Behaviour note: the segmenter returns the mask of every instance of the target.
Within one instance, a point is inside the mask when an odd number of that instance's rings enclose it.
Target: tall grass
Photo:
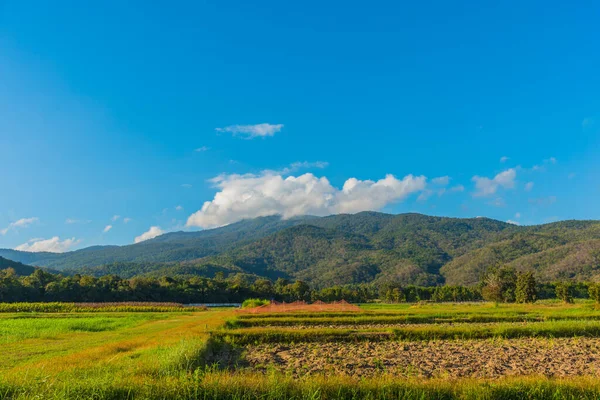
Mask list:
[[[506,379],[496,381],[478,380],[449,381],[445,380],[415,381],[408,380],[400,381],[391,376],[368,379],[356,379],[348,376],[328,377],[312,377],[297,379],[281,375],[235,374],[198,370],[193,373],[174,378],[146,379],[137,382],[112,380],[105,378],[90,380],[74,380],[33,382],[17,385],[0,382],[0,399],[148,399],[182,400],[186,399],[243,400],[257,399],[272,400],[292,399],[297,400],[362,399],[382,400],[387,399],[438,399],[442,400],[451,399],[475,400],[492,399],[598,399],[600,395],[600,384],[592,379],[554,380],[544,378]]]

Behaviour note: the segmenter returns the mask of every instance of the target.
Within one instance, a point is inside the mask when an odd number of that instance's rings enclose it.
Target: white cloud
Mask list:
[[[533,205],[544,206],[548,206],[554,204],[557,200],[556,196],[548,196],[550,197],[533,198],[529,198],[528,202]]]
[[[486,177],[474,176],[471,180],[475,182],[476,190],[474,194],[475,197],[487,196],[492,195],[496,193],[499,187],[502,187],[506,189],[510,189],[514,187],[514,183],[516,176],[516,170],[513,168],[501,172],[491,179]]]
[[[206,146],[202,146],[200,147],[195,149],[195,152],[205,152],[209,150],[211,148]]]
[[[261,123],[262,124],[248,125],[233,125],[222,128],[216,128],[216,132],[224,132],[231,133],[234,135],[239,135],[244,137],[248,139],[259,137],[266,137],[273,136],[280,131],[284,126],[283,124],[279,124]]]
[[[192,185],[187,183],[185,183],[180,186],[187,189],[188,189],[192,187]]]
[[[441,177],[432,178],[431,183],[433,185],[428,185],[420,194],[417,199],[417,200],[421,202],[425,201],[435,194],[439,197],[447,193],[451,193],[460,192],[464,191],[464,185],[457,185],[450,188],[445,188],[449,183],[451,179],[449,176],[443,176]]]
[[[124,219],[123,217],[123,222],[126,224],[132,221],[132,218],[126,217]]]
[[[148,231],[139,236],[138,236],[134,239],[134,243],[139,243],[156,237],[163,234],[164,232],[157,226],[152,226]]]
[[[503,156],[500,158],[500,162],[503,163],[504,163],[509,160],[509,157],[505,156]]]
[[[85,224],[93,222],[90,220],[75,219],[71,218],[67,218],[65,221],[66,224]]]
[[[119,215],[114,215],[111,219],[111,221],[115,222],[116,221],[119,219],[120,219],[121,216]]]
[[[555,164],[557,163],[557,159],[555,157],[551,157],[547,159],[544,159],[542,165],[535,165],[532,167],[532,171],[539,172],[546,172],[547,168],[545,167],[550,164]]]
[[[1,230],[0,229],[0,234],[5,235],[11,230],[17,229],[20,228],[26,228],[32,224],[40,220],[36,217],[32,217],[30,218],[23,218],[11,223],[5,228]]]
[[[111,230],[113,226],[112,225],[108,225],[103,229],[103,233],[106,233]]]
[[[62,242],[58,236],[55,236],[50,239],[32,239],[25,243],[16,247],[15,250],[33,252],[47,252],[60,253],[68,251],[72,247],[80,243],[80,240],[76,240],[75,238],[66,239]]]
[[[449,184],[450,178],[449,176],[443,176],[435,178],[434,178],[430,181],[434,184],[444,186]]]
[[[596,122],[595,118],[591,117],[587,117],[582,120],[582,128],[585,132],[586,131],[594,127]]]
[[[417,201],[422,202],[423,202],[429,199],[434,193],[434,191],[429,189],[424,189],[419,195],[417,198]]]
[[[487,204],[497,207],[505,207],[506,205],[506,203],[504,199],[500,197],[498,197],[493,200],[488,202]]]
[[[515,218],[518,219],[522,216],[521,215],[518,211],[516,214],[515,212]]]
[[[177,205],[175,208],[175,210],[179,211],[183,210],[183,207],[181,205]]]
[[[302,162],[295,162],[286,167],[279,170],[265,170],[260,173],[264,175],[268,174],[275,175],[287,175],[298,170],[303,169],[317,168],[322,169],[328,167],[329,163],[324,161],[320,161],[312,162],[304,161]]]
[[[510,220],[505,221],[510,224],[517,225],[517,226],[521,224],[517,221],[515,221],[508,219]]]
[[[524,187],[524,190],[528,192],[532,190],[534,186],[534,182],[527,182]]]
[[[211,180],[220,190],[211,201],[205,202],[201,209],[188,218],[187,226],[197,226],[205,228],[220,226],[235,222],[242,219],[281,214],[284,219],[300,215],[325,215],[341,213],[352,213],[368,210],[379,210],[388,204],[402,200],[410,194],[424,190],[426,185],[426,177],[409,175],[400,180],[390,174],[378,181],[349,179],[345,182],[341,190],[331,185],[326,177],[319,178],[310,173],[297,176],[284,177],[278,174],[265,173],[258,175],[249,174],[243,175],[221,175]]]

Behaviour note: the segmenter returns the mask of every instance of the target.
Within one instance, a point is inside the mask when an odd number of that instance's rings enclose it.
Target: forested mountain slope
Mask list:
[[[6,269],[11,268],[17,273],[15,274],[25,276],[29,275],[35,271],[35,268],[21,263],[10,260],[0,257],[0,270],[4,270]]]
[[[64,254],[15,252],[11,250],[0,250],[0,255],[32,264],[49,266],[69,272],[89,273],[95,275],[116,274],[126,277],[137,276],[190,275],[213,276],[217,273],[242,274],[272,278],[302,279],[317,287],[351,283],[397,281],[422,285],[451,284],[475,285],[490,267],[509,265],[521,270],[534,270],[541,282],[566,278],[584,280],[600,278],[600,221],[566,221],[543,225],[522,227],[486,218],[459,219],[411,214],[394,215],[371,212],[350,215],[346,214],[323,217],[306,217],[284,220],[277,217],[266,217],[243,221],[225,227],[198,232],[179,232],[166,234],[142,243],[126,246],[95,247]]]
[[[0,256],[16,261],[32,265],[48,267],[59,270],[86,267],[91,267],[114,263],[131,262],[146,264],[189,260],[217,254],[234,246],[252,241],[291,226],[297,225],[312,218],[305,217],[283,220],[275,216],[246,220],[220,228],[196,232],[176,232],[168,233],[140,243],[123,246],[95,246],[71,252],[61,253],[32,253],[0,248]]]

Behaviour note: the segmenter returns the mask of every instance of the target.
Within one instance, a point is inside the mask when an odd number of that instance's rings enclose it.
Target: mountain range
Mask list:
[[[321,217],[306,216],[284,220],[277,216],[263,217],[241,221],[224,227],[196,232],[173,232],[136,244],[124,246],[95,246],[64,253],[32,253],[0,248],[0,257],[26,264],[49,268],[67,273],[82,273],[96,275],[117,274],[123,277],[192,275],[209,276],[222,272],[225,276],[238,273],[271,278],[302,279],[316,287],[354,283],[396,281],[421,285],[452,284],[472,285],[477,283],[489,267],[509,265],[519,270],[533,270],[541,283],[567,279],[584,280],[600,280],[600,221],[562,221],[544,225],[520,226],[486,218],[463,219],[410,214],[394,215],[372,212]]]

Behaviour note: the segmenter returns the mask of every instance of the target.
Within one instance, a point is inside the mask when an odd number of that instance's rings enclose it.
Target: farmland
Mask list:
[[[0,314],[0,398],[91,398],[106,399],[139,398],[183,399],[190,398],[239,399],[248,398],[449,398],[599,398],[600,388],[597,378],[600,370],[600,313],[592,301],[574,303],[540,302],[533,304],[458,303],[430,304],[366,305],[358,312],[311,312],[254,314],[222,309],[212,310],[183,308],[172,305],[141,305],[93,307],[57,304],[47,306],[21,305],[21,312],[5,305]]]

